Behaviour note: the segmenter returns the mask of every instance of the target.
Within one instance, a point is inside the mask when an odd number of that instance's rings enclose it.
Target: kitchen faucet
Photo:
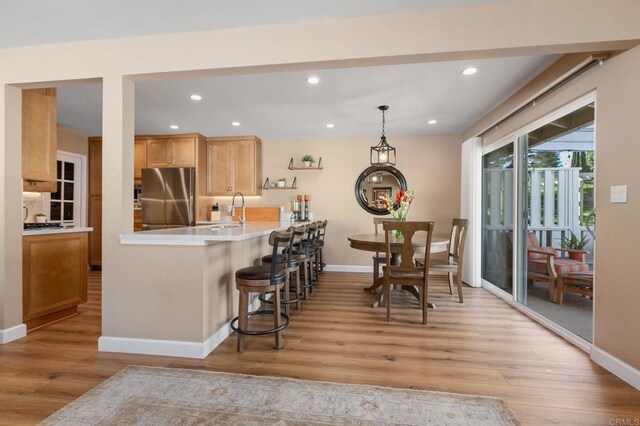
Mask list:
[[[231,216],[233,217],[235,214],[235,199],[238,194],[242,197],[242,211],[241,216],[239,220],[239,222],[241,226],[245,226],[246,222],[245,207],[245,200],[244,195],[240,192],[236,192],[233,196],[232,201]]]

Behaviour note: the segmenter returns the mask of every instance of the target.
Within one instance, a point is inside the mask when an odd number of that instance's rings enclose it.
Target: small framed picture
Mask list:
[[[374,187],[373,190],[374,199],[377,200],[382,196],[386,196],[391,197],[392,195],[392,187]]]

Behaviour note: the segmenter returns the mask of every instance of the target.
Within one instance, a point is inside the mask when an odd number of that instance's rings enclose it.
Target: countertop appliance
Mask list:
[[[142,210],[142,230],[189,226],[195,226],[195,168],[148,168],[142,170],[141,200]]]

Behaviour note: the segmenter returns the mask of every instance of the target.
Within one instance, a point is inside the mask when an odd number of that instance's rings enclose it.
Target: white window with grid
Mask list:
[[[49,222],[62,224],[66,226],[85,226],[86,220],[86,156],[62,151],[58,151],[57,158],[57,190],[45,197],[45,210],[49,212]]]

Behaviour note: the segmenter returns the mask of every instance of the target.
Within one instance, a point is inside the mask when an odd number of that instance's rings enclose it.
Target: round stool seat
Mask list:
[[[292,257],[286,265],[288,269],[289,268],[298,267],[300,263],[300,259],[296,256],[292,256]],[[273,259],[273,255],[266,255],[261,258],[261,259],[263,263],[267,263],[271,264]],[[276,262],[279,264],[283,264],[284,255],[278,255],[276,258]]]
[[[253,281],[261,281],[272,280],[274,284],[282,284],[285,280],[285,273],[284,269],[280,268],[276,269],[275,273],[275,277],[271,277],[271,265],[261,265],[259,266],[254,266],[243,268],[237,271],[235,275],[236,279],[246,280]]]
[[[294,254],[304,254],[304,252],[306,252],[308,247],[311,249],[308,251],[312,252],[314,249],[315,248],[314,245],[311,245],[307,246],[306,242],[305,244],[299,245],[293,245],[293,246],[292,250]]]

